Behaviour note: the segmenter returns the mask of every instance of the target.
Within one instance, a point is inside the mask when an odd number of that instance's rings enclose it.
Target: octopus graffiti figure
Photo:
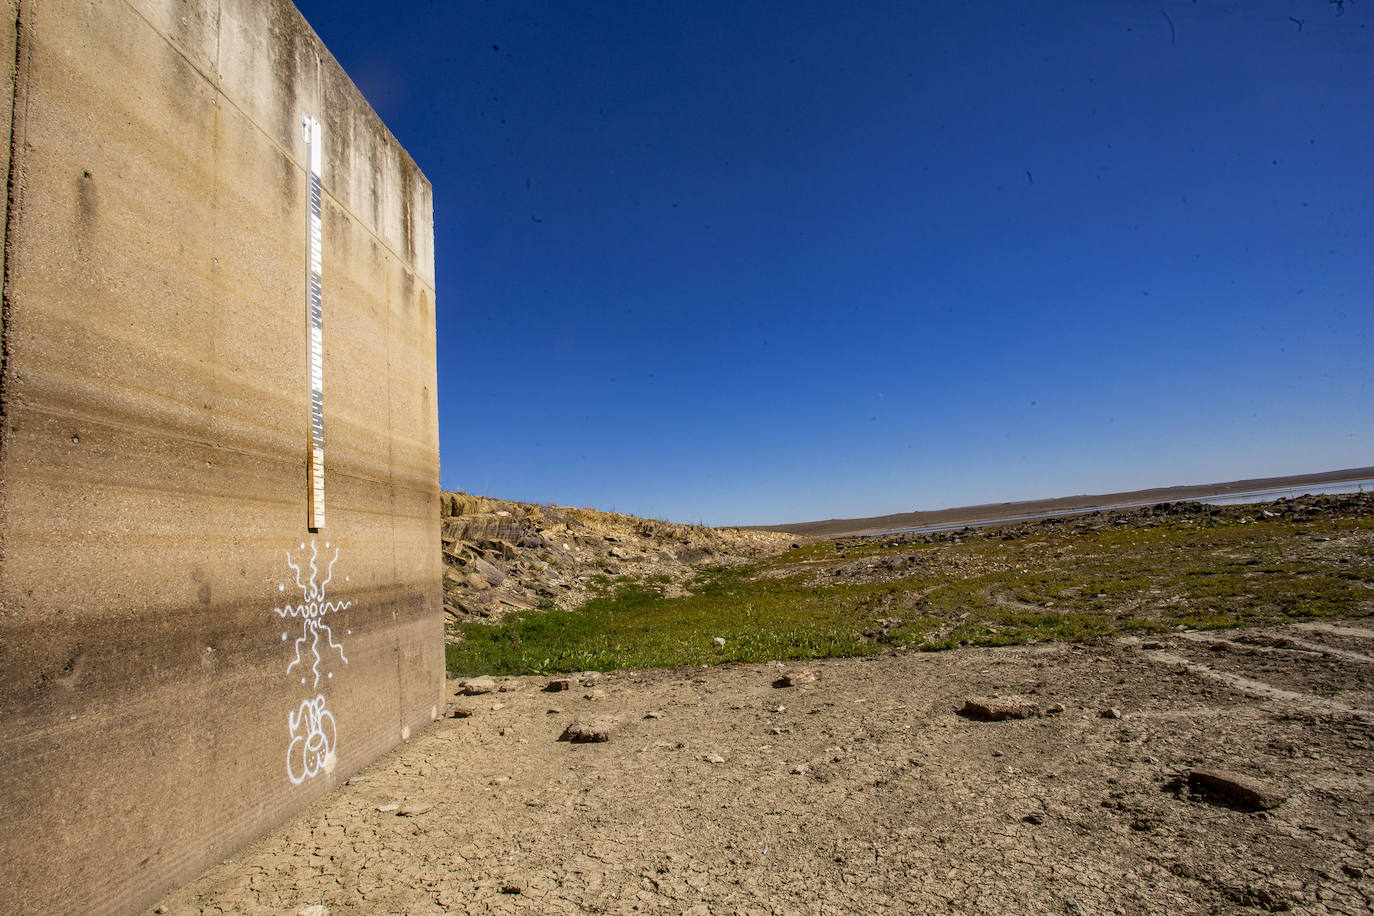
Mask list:
[[[320,641],[322,634],[326,642],[326,648],[336,649],[343,663],[348,664],[342,645],[335,642],[332,631],[323,621],[326,614],[344,610],[351,606],[351,602],[338,603],[326,600],[325,588],[332,579],[334,565],[338,558],[339,549],[335,547],[333,556],[329,559],[324,580],[319,582],[319,571],[317,567],[318,552],[315,541],[311,540],[310,573],[309,580],[303,583],[301,566],[294,562],[287,550],[287,564],[295,573],[297,587],[301,589],[303,598],[300,604],[274,608],[280,617],[302,617],[302,635],[295,640],[295,659],[288,665],[287,674],[301,662],[301,648],[307,641],[314,658],[312,669],[314,676],[312,687],[318,687],[322,660]],[[326,551],[331,545],[326,541]],[[284,584],[279,586],[279,590],[284,590]],[[283,641],[288,635],[283,633]]]
[[[333,715],[325,708],[325,696],[319,693],[313,700],[302,701],[298,711],[289,714],[289,723],[292,740],[287,751],[287,765],[288,777],[292,783],[298,785],[331,765],[337,733]]]

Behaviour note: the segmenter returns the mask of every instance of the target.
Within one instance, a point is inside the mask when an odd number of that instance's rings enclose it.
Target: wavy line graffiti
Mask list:
[[[294,571],[297,587],[301,589],[303,597],[301,604],[288,604],[274,609],[280,617],[302,617],[302,633],[295,641],[295,657],[286,669],[288,674],[302,662],[301,647],[308,642],[314,659],[311,669],[314,676],[312,687],[318,687],[322,660],[320,641],[322,633],[326,643],[325,647],[337,650],[341,661],[348,664],[342,645],[335,641],[332,629],[322,621],[327,613],[343,611],[351,606],[351,602],[335,602],[326,600],[326,587],[332,579],[334,565],[338,558],[339,549],[335,547],[333,556],[329,559],[323,582],[319,582],[318,555],[316,543],[313,539],[310,543],[311,554],[309,559],[310,575],[308,581],[303,582],[301,566],[292,560],[291,554],[287,550],[287,564]],[[288,633],[282,632],[283,642],[288,638]],[[286,590],[283,582],[278,591]],[[307,679],[303,676],[300,683],[305,684]],[[325,542],[326,552],[331,545]],[[334,673],[329,672],[327,677],[332,678]]]

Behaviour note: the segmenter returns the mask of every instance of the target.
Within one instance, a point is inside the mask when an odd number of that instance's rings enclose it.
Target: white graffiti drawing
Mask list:
[[[310,543],[311,554],[309,560],[310,575],[308,581],[302,582],[302,567],[292,560],[290,551],[287,551],[287,564],[295,573],[297,587],[302,591],[302,603],[295,605],[288,604],[274,609],[281,617],[302,617],[302,633],[295,641],[295,659],[288,665],[287,674],[302,662],[301,647],[308,642],[315,659],[311,667],[314,677],[312,688],[319,686],[320,666],[323,660],[319,643],[323,633],[327,649],[336,649],[344,665],[348,662],[341,644],[335,642],[333,632],[324,620],[326,614],[346,610],[352,603],[326,601],[326,587],[332,579],[334,565],[338,558],[339,549],[335,546],[333,555],[329,560],[323,581],[319,581],[320,572],[317,567],[318,552],[314,539]],[[278,589],[283,592],[286,586],[282,583]],[[286,639],[289,634],[283,633],[281,638]],[[306,677],[301,678],[302,685],[306,682]],[[325,547],[327,552],[330,545],[327,541]]]
[[[305,780],[330,767],[333,758],[337,732],[333,715],[325,708],[325,696],[319,693],[313,700],[302,701],[298,711],[289,714],[289,726],[292,739],[287,754],[287,765],[288,777],[293,784],[299,785]]]

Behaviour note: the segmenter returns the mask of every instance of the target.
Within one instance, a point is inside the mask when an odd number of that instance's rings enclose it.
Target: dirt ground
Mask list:
[[[872,914],[877,913],[1370,913],[1374,903],[1374,623],[1368,618],[1229,632],[1178,632],[1162,638],[899,654],[787,666],[753,665],[611,673],[561,694],[541,691],[548,678],[505,679],[499,692],[453,699],[470,717],[444,718],[248,849],[161,901],[167,913],[426,913]],[[1191,769],[1212,766],[1258,778],[1288,799],[1268,811],[1247,810],[1176,787]],[[1022,720],[974,721],[956,713],[965,697],[1014,694],[1063,710]],[[607,743],[575,744],[556,740],[571,721],[595,716],[619,717],[624,724]],[[774,679],[805,667],[819,674],[817,681],[775,688]]]

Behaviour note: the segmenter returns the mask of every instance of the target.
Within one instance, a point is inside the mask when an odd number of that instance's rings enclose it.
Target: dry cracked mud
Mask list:
[[[472,715],[442,719],[252,846],[161,901],[164,913],[217,913],[446,913],[874,914],[879,913],[1370,913],[1374,904],[1374,624],[1367,618],[1168,636],[807,662],[819,679],[781,689],[775,664],[610,673],[588,687],[547,694],[544,678],[501,678],[502,692],[453,698]],[[1187,775],[1194,768],[1224,769],[1262,782],[1288,799],[1269,811],[1252,811],[1189,794]],[[966,697],[1017,695],[1061,712],[998,722],[972,721],[955,713]],[[573,719],[615,717],[623,723],[607,743],[575,744],[556,740]]]

